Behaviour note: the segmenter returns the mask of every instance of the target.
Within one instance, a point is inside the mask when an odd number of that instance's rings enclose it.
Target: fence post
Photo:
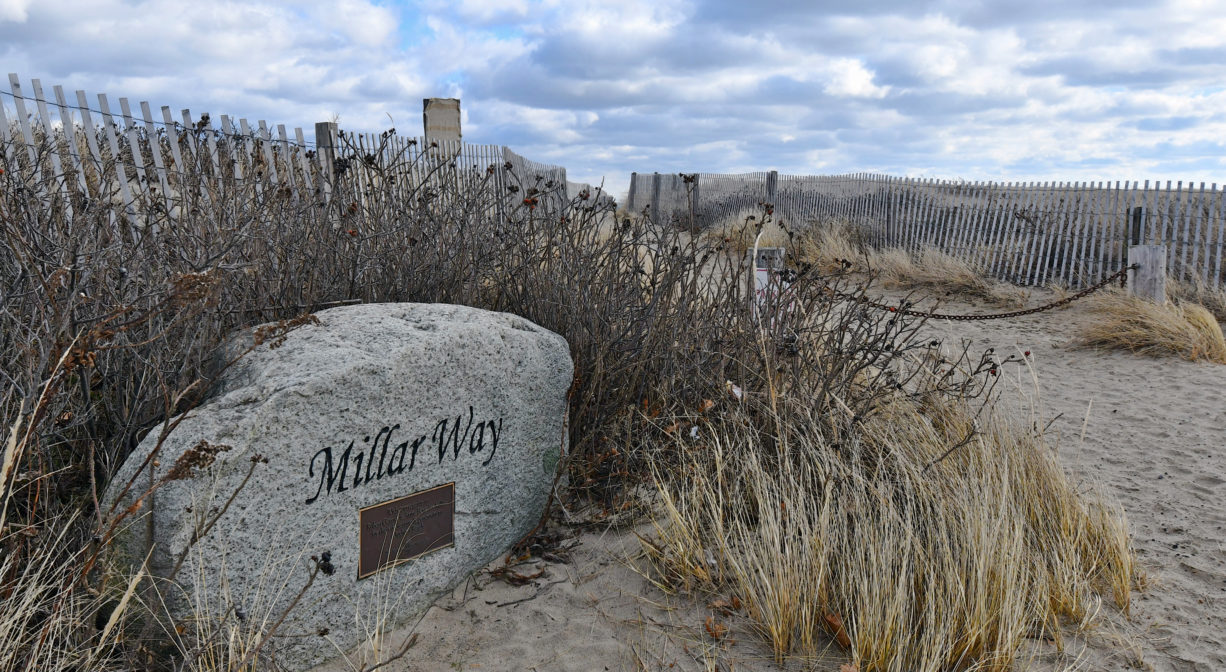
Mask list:
[[[692,196],[688,205],[689,207],[691,234],[698,233],[698,228],[696,216],[700,201],[700,173],[693,173],[693,185]]]
[[[1132,216],[1129,239],[1129,245],[1141,245],[1143,241],[1142,236],[1143,208],[1139,206],[1132,209]]]
[[[778,174],[777,171],[772,170],[767,174],[766,190],[768,200],[773,203],[776,191]]]
[[[1166,303],[1166,276],[1167,258],[1165,245],[1132,245],[1128,251],[1128,265],[1138,264],[1140,268],[1128,270],[1128,288],[1130,294],[1161,304]]]
[[[632,172],[631,175],[629,190],[627,197],[627,213],[634,213],[634,207],[637,176],[637,172]]]
[[[1132,246],[1142,244],[1142,240],[1141,231],[1143,219],[1143,208],[1140,206],[1125,209],[1124,239],[1122,243],[1121,257],[1125,265],[1129,265],[1129,251]]]
[[[325,203],[329,202],[334,180],[334,168],[338,145],[338,125],[333,122],[317,122],[315,126],[316,152],[319,163],[320,174]]]
[[[652,193],[649,216],[653,222],[659,222],[658,216],[661,184],[661,175],[657,172],[653,174],[653,182]]]
[[[462,139],[461,124],[461,100],[453,98],[424,98],[423,103],[423,129],[427,147],[431,141],[459,143]]]

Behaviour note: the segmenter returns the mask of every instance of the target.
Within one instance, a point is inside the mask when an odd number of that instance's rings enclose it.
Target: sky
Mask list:
[[[732,173],[766,170],[809,175],[876,172],[900,176],[977,180],[1172,180],[1226,182],[1226,9],[1217,1],[1047,0],[1008,2],[881,0],[836,3],[829,0],[251,0],[0,0],[0,72],[52,84],[162,105],[302,127],[310,138],[315,122],[337,118],[345,130],[421,135],[423,97],[461,97],[466,142],[505,145],[533,160],[566,166],[570,180],[600,183],[621,199],[632,171]]]

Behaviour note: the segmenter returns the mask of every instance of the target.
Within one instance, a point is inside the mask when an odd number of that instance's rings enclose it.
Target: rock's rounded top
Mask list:
[[[258,347],[230,365],[217,382],[209,399],[224,399],[237,390],[256,387],[241,396],[248,400],[253,392],[265,397],[280,390],[332,377],[340,371],[364,367],[379,368],[382,363],[399,361],[402,365],[445,342],[463,341],[521,353],[526,350],[561,351],[569,362],[569,347],[561,336],[517,315],[460,305],[436,303],[368,303],[330,308],[313,314],[318,324],[306,324],[295,329],[276,348]],[[267,323],[245,329],[232,337],[223,349],[224,363],[251,347],[256,331],[275,323]]]

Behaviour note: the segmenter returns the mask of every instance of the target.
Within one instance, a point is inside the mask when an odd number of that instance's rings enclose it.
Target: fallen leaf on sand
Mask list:
[[[705,629],[712,638],[717,640],[721,639],[727,634],[728,628],[720,623],[716,622],[713,616],[708,616],[705,622]]]
[[[849,649],[851,645],[850,639],[846,632],[841,619],[838,614],[832,613],[826,613],[823,619],[831,635],[835,638],[839,645],[845,649]]]
[[[546,570],[542,569],[534,573],[528,574],[520,573],[506,567],[500,567],[490,571],[490,576],[504,580],[509,584],[519,586],[525,585],[543,576]]]
[[[729,600],[720,598],[709,603],[708,607],[719,612],[725,616],[727,616],[734,612],[739,610],[741,606],[740,599],[733,595]]]

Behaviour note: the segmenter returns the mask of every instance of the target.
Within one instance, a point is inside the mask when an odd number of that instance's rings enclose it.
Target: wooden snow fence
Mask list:
[[[481,183],[498,195],[488,206],[499,216],[525,196],[520,192],[536,187],[544,198],[565,202],[568,184],[564,168],[531,161],[502,146],[439,142],[394,133],[349,133],[328,122],[316,123],[312,133],[278,124],[181,109],[176,115],[169,106],[133,105],[128,98],[118,98],[117,107],[105,93],[92,97],[78,90],[71,99],[60,85],[46,90],[37,78],[26,89],[17,74],[9,74],[9,91],[0,90],[0,167],[21,175],[29,195],[43,198],[47,206],[63,208],[70,217],[75,207],[107,207],[111,223],[120,234],[156,233],[160,227],[175,225],[186,208],[200,207],[241,194],[241,198],[287,198],[300,207],[362,207],[362,199],[377,192],[445,207],[442,196],[462,193],[467,183]],[[337,189],[344,189],[346,204],[331,204]],[[454,180],[462,183],[459,190],[441,188]]]
[[[1165,245],[1168,273],[1181,280],[1197,280],[1215,289],[1226,283],[1222,264],[1226,245],[1226,213],[1218,184],[1183,182],[994,182],[904,178],[868,173],[828,176],[789,176],[771,172],[732,175],[694,174],[688,183],[682,176],[632,173],[628,209],[687,224],[693,216],[696,228],[725,225],[763,211],[762,203],[771,205],[775,219],[794,229],[832,220],[843,220],[858,228],[864,240],[878,247],[901,247],[915,252],[929,246],[978,266],[995,278],[1030,287],[1058,282],[1072,288],[1092,285],[1126,265],[1129,245]]]

